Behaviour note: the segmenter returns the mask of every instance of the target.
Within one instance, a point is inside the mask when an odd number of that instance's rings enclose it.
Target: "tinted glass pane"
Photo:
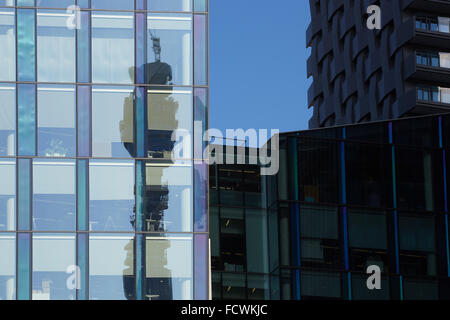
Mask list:
[[[338,199],[337,174],[337,148],[335,143],[315,140],[301,139],[298,146],[299,178],[300,183],[299,186],[300,195],[299,200],[309,202],[335,203]]]
[[[36,0],[36,6],[40,7],[55,8],[66,8],[70,6],[75,4],[75,0]]]
[[[18,96],[17,100],[18,106],[18,126],[17,130],[18,138],[18,155],[27,156],[31,156],[35,155],[36,151],[36,86],[31,84],[19,84],[17,87],[17,92]]]
[[[91,235],[89,239],[89,300],[124,300],[135,296],[133,285],[135,281],[134,262],[134,237],[131,235],[96,234],[98,235]]]
[[[435,217],[420,217],[403,215],[399,217],[399,235],[400,257],[400,270],[401,274],[410,275],[420,275],[435,276],[437,271],[436,245],[435,224]]]
[[[192,92],[189,90],[148,90],[148,114],[147,125],[148,123],[147,138],[148,143],[147,150],[147,156],[151,158],[180,159],[192,158],[192,141],[193,121]],[[174,149],[175,144],[175,140],[177,148]]]
[[[31,172],[32,168],[31,164],[31,160],[27,159],[20,159],[17,161],[18,169],[17,173],[18,177],[17,203],[18,211],[17,209],[18,230],[31,230],[31,199],[32,195],[31,186]]]
[[[195,195],[195,232],[207,232],[208,230],[208,167],[206,163],[196,162],[194,171]]]
[[[192,85],[192,16],[183,14],[148,14],[147,28],[148,26],[148,53],[146,70],[147,76],[147,83],[162,85],[172,84],[179,85]]]
[[[220,208],[220,252],[221,256],[219,261],[216,262],[217,269],[233,272],[241,272],[245,271],[246,265],[246,248],[245,229],[244,210],[237,208],[223,208]]]
[[[16,94],[15,85],[3,84],[0,87],[0,156],[15,156],[16,130],[16,109],[15,104]]]
[[[425,147],[433,147],[437,146],[438,142],[438,122],[436,117],[428,117],[424,118],[412,119],[401,121],[396,121],[393,123],[394,143],[399,144],[418,146]]]
[[[82,83],[86,83],[91,82],[91,32],[91,11],[81,11],[80,14],[80,18],[79,20],[81,24],[77,32],[77,81]],[[78,2],[80,6],[80,1],[78,1]]]
[[[195,58],[194,62],[195,68],[195,74],[194,76],[196,85],[207,85],[207,15],[194,15],[194,28],[195,32],[194,37],[194,48]]]
[[[222,276],[222,300],[245,300],[247,295],[246,283],[246,279],[244,274],[238,274],[224,273]]]
[[[418,279],[413,278],[409,279],[407,277],[403,282],[403,292],[405,300],[439,300],[439,287],[438,282],[434,280]]]
[[[369,124],[350,126],[346,128],[346,139],[349,140],[362,141],[367,142],[388,143],[388,134],[387,123],[377,123],[375,124]]]
[[[38,88],[38,153],[40,156],[55,157],[71,157],[76,155],[75,102],[75,87],[71,86],[48,86],[40,85]]]
[[[91,87],[87,86],[77,86],[77,111],[78,123],[77,121],[78,129],[78,156],[85,157],[91,156]]]
[[[132,231],[134,227],[134,221],[135,221],[133,209],[135,203],[134,188],[134,163],[130,161],[110,160],[90,160],[90,175],[89,179],[90,187],[90,192],[89,196],[90,204],[90,222],[89,228],[93,231]]]
[[[301,272],[301,293],[303,297],[308,298],[321,297],[325,297],[331,299],[337,299],[341,298],[341,278],[340,274],[336,273],[307,272]]]
[[[442,155],[431,151],[426,151],[401,148],[397,148],[396,157],[398,207],[402,209],[413,211],[431,211],[443,209],[443,200]]]
[[[2,258],[2,262],[0,265],[0,300],[14,300],[16,296],[16,285],[15,281],[16,269],[16,239],[15,234],[2,233],[0,236],[0,255]]]
[[[35,62],[36,55],[35,54],[36,43],[35,34],[35,10],[29,9],[17,9],[17,57],[18,81],[35,81],[36,78],[35,69],[36,71]]]
[[[67,15],[64,11],[58,10],[38,10],[37,17],[37,49],[38,81],[45,82],[75,82],[75,29],[70,30],[67,26]]]
[[[393,206],[392,201],[392,152],[390,147],[386,146],[357,144],[355,143],[346,143],[346,159],[347,181],[347,198],[349,203],[352,204],[373,207],[386,207],[390,208]]]
[[[207,0],[194,0],[194,11],[199,12],[203,12],[207,11]]]
[[[134,83],[134,17],[133,13],[95,12],[92,15],[92,81],[95,83],[112,83],[123,84]]]
[[[14,231],[16,228],[16,201],[15,203],[16,195],[16,171],[15,160],[4,159],[0,159],[0,177],[2,177],[0,184],[0,231]]]
[[[268,253],[269,255],[267,227],[267,211],[264,209],[246,209],[246,221],[245,219],[246,234],[247,272],[262,273],[269,273],[269,260]]]
[[[353,274],[351,279],[352,283],[352,295],[353,299],[358,300],[388,300],[390,297],[390,283],[388,278],[382,277],[381,280],[381,290],[367,290],[367,276],[365,275]]]
[[[190,300],[193,296],[193,243],[191,236],[180,236],[168,235],[166,236],[146,237],[146,256],[145,266],[146,288],[146,297],[150,300]]]
[[[208,235],[195,235],[195,256],[194,254],[195,263],[194,270],[195,268],[195,293],[194,300],[208,300],[208,288],[209,264]]]
[[[76,207],[75,184],[75,162],[72,160],[34,160],[33,165],[33,230],[58,231],[66,231],[75,230],[76,226]]]
[[[132,0],[91,0],[91,7],[94,9],[99,9],[118,10],[134,10],[134,1]]]
[[[218,178],[220,193],[220,200],[222,204],[227,205],[243,205],[243,172],[240,166],[234,165],[218,165]]]
[[[442,118],[442,132],[443,144],[444,148],[450,149],[450,116],[447,115]]]
[[[2,47],[0,51],[0,61],[3,61],[0,65],[0,81],[15,81],[16,77],[15,67],[16,63],[15,50],[16,45],[15,40],[15,13],[13,9],[0,9],[0,43],[2,43]],[[0,6],[2,3],[0,0]]]
[[[75,263],[75,235],[71,234],[33,234],[33,251],[32,298],[34,300],[76,300],[75,283],[68,282],[70,276],[75,274],[66,273],[69,267],[74,267]]]
[[[15,0],[0,0],[0,6],[14,6],[15,4]]]
[[[17,236],[17,286],[17,300],[27,300],[31,299],[31,285],[30,281],[31,277],[31,233],[18,233]]]
[[[187,232],[192,231],[193,212],[192,165],[170,165],[164,166],[160,164],[147,163],[146,168],[145,199],[144,197],[145,207],[144,213],[145,219],[145,230],[161,232]]]
[[[124,87],[93,87],[92,94],[92,152],[94,157],[130,157],[134,154],[133,147],[134,136],[133,117],[133,108],[134,94],[132,88]]]
[[[192,11],[192,0],[173,0],[169,1],[165,0],[147,0],[147,6],[148,10],[157,11]]]

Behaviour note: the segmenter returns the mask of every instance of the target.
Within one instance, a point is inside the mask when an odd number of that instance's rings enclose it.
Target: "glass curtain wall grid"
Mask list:
[[[280,170],[276,176],[260,179],[258,168],[250,166],[210,165],[211,243],[214,299],[302,299],[391,300],[450,299],[450,271],[448,205],[449,189],[450,115],[426,117],[282,134],[280,138]],[[378,265],[382,271],[381,290],[369,291],[366,285],[367,277],[366,270],[369,265]],[[255,252],[259,253],[256,270],[252,260]],[[248,239],[258,239],[255,243]]]
[[[194,136],[202,137],[208,126],[209,79],[208,74],[208,0],[0,0],[0,135],[0,252],[5,262],[0,265],[0,299],[41,300],[88,300],[123,299],[136,300],[209,299],[209,231],[208,172],[203,157],[204,142],[194,144]],[[176,152],[180,143],[184,147],[181,152]]]

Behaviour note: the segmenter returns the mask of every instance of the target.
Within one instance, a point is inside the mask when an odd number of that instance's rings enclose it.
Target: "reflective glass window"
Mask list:
[[[392,197],[392,152],[389,146],[359,144],[348,142],[346,146],[347,191],[347,199],[350,204],[379,208],[384,207],[393,208]]]
[[[5,9],[0,9],[0,42],[2,45],[0,48],[0,61],[3,61],[0,65],[0,81],[16,81],[16,61],[15,18],[15,14],[14,9],[7,9],[3,8]],[[9,5],[8,3],[4,3],[3,5]],[[0,0],[0,6],[2,4]]]
[[[192,85],[192,15],[182,14],[171,14],[149,13],[147,26],[148,30],[148,53],[146,69],[146,79],[148,84],[165,85],[173,84],[178,85]],[[167,3],[165,0],[162,2]]]
[[[1,84],[0,87],[0,156],[15,156],[16,130],[16,94],[15,85],[5,84]]]
[[[132,13],[98,12],[92,12],[92,81],[95,83],[104,83],[127,84],[134,83],[134,49],[135,45],[134,38],[134,16]]]
[[[222,273],[222,300],[245,300],[247,296],[246,276],[244,274]]]
[[[40,156],[55,157],[72,157],[76,155],[75,102],[75,86],[38,85],[38,153]]]
[[[134,162],[121,160],[90,160],[89,184],[90,188],[89,199],[89,215],[90,219],[89,224],[90,231],[133,231],[135,220],[134,208],[135,200],[134,190],[135,180]]]
[[[149,158],[180,159],[188,159],[192,157],[193,107],[193,99],[191,90],[169,90],[165,89],[161,90],[148,90],[147,101],[148,99],[148,120],[147,118],[148,129],[146,133],[147,137],[147,155]]]
[[[148,10],[157,11],[192,11],[192,0],[173,0],[169,1],[165,0],[147,0],[147,6]]]
[[[124,300],[135,297],[134,246],[134,236],[126,234],[98,234],[94,235],[90,235],[89,242],[89,300]]]
[[[133,148],[134,135],[133,116],[134,94],[133,89],[129,87],[93,87],[92,94],[92,153],[94,157],[131,157],[134,153]]]
[[[300,207],[300,222],[301,250],[302,267],[329,268],[333,266],[336,268],[341,268],[341,259],[339,237],[339,221],[337,208],[331,207],[320,207],[304,205]]]
[[[194,15],[194,32],[195,30],[194,39],[194,47],[195,57],[194,61],[195,69],[195,74],[194,76],[196,85],[207,85],[207,76],[208,78],[207,69],[207,15]]]
[[[167,235],[165,236],[147,236],[145,249],[146,263],[145,271],[146,277],[146,298],[150,300],[189,300],[193,298],[193,251],[192,236],[185,236]]]
[[[25,156],[34,156],[36,153],[36,85],[32,84],[17,84],[17,123],[18,155]]]
[[[304,299],[313,299],[318,297],[330,299],[340,299],[342,296],[342,290],[341,283],[342,285],[341,275],[338,273],[330,273],[311,271],[305,271],[301,273],[301,289],[300,291]]]
[[[438,281],[434,280],[415,278],[411,278],[405,277],[403,281],[403,295],[405,300],[439,300],[439,285]]]
[[[247,298],[250,300],[270,300],[269,281],[269,276],[263,275],[259,275],[247,274]]]
[[[220,202],[224,204],[230,205],[237,205],[235,206],[243,205],[244,194],[243,181],[243,171],[241,166],[237,165],[218,165],[218,178],[220,197]]]
[[[2,258],[2,262],[0,265],[0,300],[14,300],[16,297],[16,240],[15,234],[1,233],[0,236],[0,255]]]
[[[36,0],[36,5],[37,7],[54,8],[66,8],[72,5],[75,5],[75,0]]]
[[[36,67],[35,62],[36,54],[35,55],[36,48],[36,39],[35,30],[36,18],[34,9],[17,9],[17,76],[17,81],[36,81]],[[26,1],[28,2],[22,1],[22,4],[17,4],[24,6],[33,6],[35,1]]]
[[[216,269],[232,272],[244,272],[246,269],[246,247],[244,209],[236,208],[230,208],[222,207],[220,210],[220,259],[216,263]]]
[[[94,9],[117,10],[134,10],[134,1],[132,0],[91,0],[91,7]]]
[[[394,143],[398,144],[415,146],[424,147],[436,147],[439,141],[438,136],[438,123],[437,118],[433,117],[427,117],[429,118],[410,119],[403,121],[397,121],[393,122]]]
[[[1,179],[0,188],[0,231],[12,231],[16,229],[16,170],[15,161],[11,159],[0,159],[0,175]]]
[[[71,29],[67,27],[67,12],[59,10],[38,10],[37,17],[37,55],[38,81],[45,82],[75,82],[75,29]]]
[[[76,281],[69,278],[76,275],[75,263],[76,265],[75,252],[75,234],[34,234],[32,248],[33,248],[32,261],[33,266],[32,281],[32,300],[76,300]],[[73,270],[72,273],[66,273],[67,270]]]
[[[417,216],[402,214],[399,218],[399,236],[400,258],[400,273],[406,275],[421,276],[436,276],[437,269],[435,221],[435,217]]]
[[[203,12],[207,11],[207,0],[194,0],[194,11],[199,12]]]
[[[245,222],[246,232],[246,238],[247,272],[262,273],[269,273],[269,249],[268,245],[267,212],[265,209],[246,209],[246,218]]]
[[[33,230],[56,231],[68,231],[75,230],[76,220],[75,174],[76,168],[74,160],[39,160],[35,159],[33,162]]]
[[[15,4],[15,0],[0,0],[0,6],[14,6]]]
[[[193,215],[192,164],[185,165],[181,164],[166,165],[147,163],[146,165],[145,194],[144,198],[145,206],[144,212],[145,220],[145,227],[147,231],[168,232],[192,232]]]

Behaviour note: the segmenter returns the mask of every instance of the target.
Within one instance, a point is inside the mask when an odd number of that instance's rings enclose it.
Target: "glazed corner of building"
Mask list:
[[[450,112],[450,1],[416,0],[396,1],[379,1],[381,12],[381,30],[369,30],[366,26],[366,9],[367,1],[344,1],[310,0],[311,22],[307,31],[307,46],[311,48],[311,55],[307,62],[307,71],[313,82],[308,91],[308,104],[313,110],[313,115],[309,122],[309,128],[315,128],[392,119]]]

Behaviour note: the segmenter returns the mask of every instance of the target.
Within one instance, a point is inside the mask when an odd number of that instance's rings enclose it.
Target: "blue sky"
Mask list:
[[[309,5],[307,0],[286,0],[282,1],[264,0],[210,0],[210,127],[222,130],[238,128],[248,129],[253,128],[280,129],[280,132],[307,129],[308,121],[312,113],[307,107],[307,93],[311,80],[306,78],[306,61],[310,51],[306,47],[305,34],[310,20]]]

